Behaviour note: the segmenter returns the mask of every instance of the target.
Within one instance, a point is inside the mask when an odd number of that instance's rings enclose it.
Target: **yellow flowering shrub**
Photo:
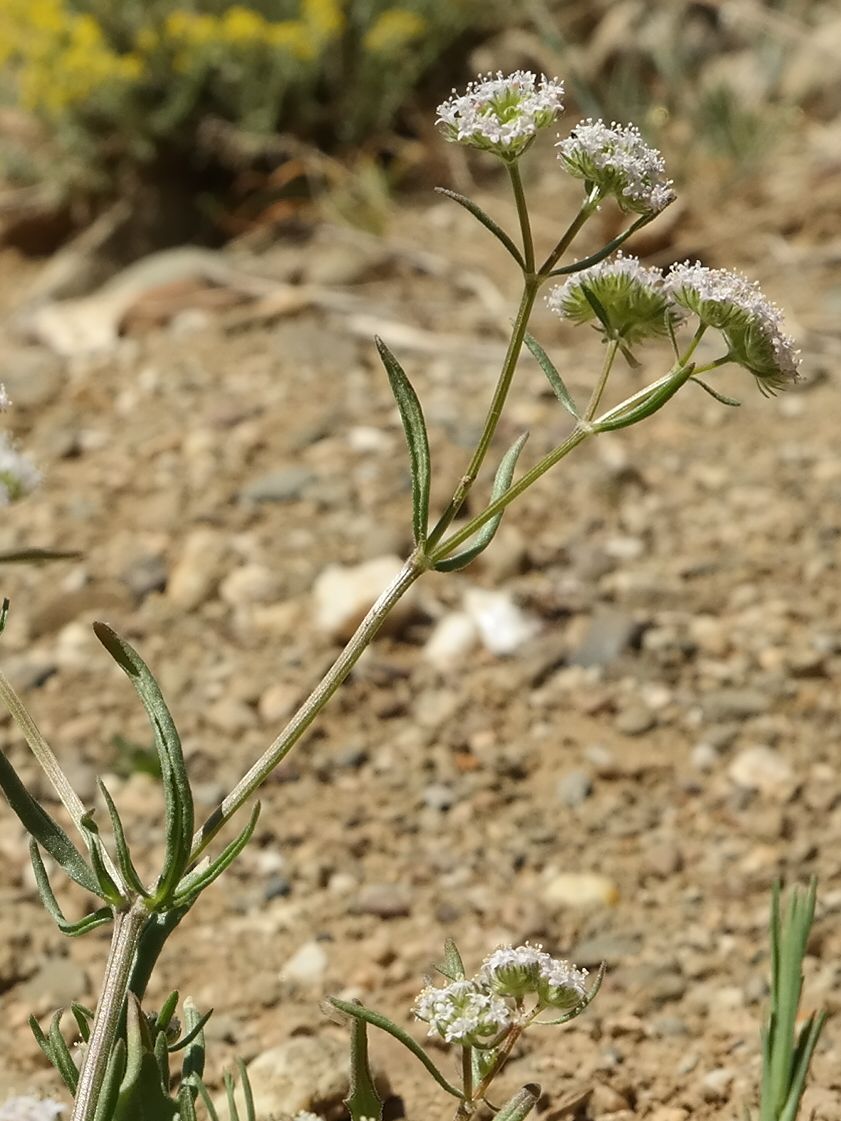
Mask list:
[[[105,187],[114,174],[166,151],[168,159],[179,150],[188,161],[203,120],[225,121],[249,136],[290,134],[328,148],[356,145],[373,132],[389,128],[445,52],[463,39],[466,47],[477,40],[477,32],[502,26],[502,0],[242,0],[99,0],[0,0],[0,95],[38,116],[47,127],[52,147],[49,171],[54,181],[64,164],[69,188]],[[0,144],[0,174],[10,165]]]

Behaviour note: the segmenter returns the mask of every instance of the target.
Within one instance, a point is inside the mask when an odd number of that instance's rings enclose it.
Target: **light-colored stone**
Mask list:
[[[460,664],[463,660],[476,646],[479,636],[478,630],[472,618],[465,612],[457,611],[445,615],[438,621],[424,647],[423,656],[426,661],[440,671],[445,672]]]
[[[225,549],[224,543],[219,534],[207,528],[199,528],[191,532],[185,540],[178,558],[171,571],[167,585],[167,597],[179,607],[187,611],[193,610],[212,597],[219,583]]]
[[[564,907],[585,908],[615,905],[619,899],[619,891],[616,884],[609,877],[595,873],[559,873],[547,880],[541,892],[543,902],[549,907]]]
[[[477,628],[482,642],[489,652],[499,655],[511,654],[540,631],[539,621],[518,607],[508,593],[503,591],[491,591],[480,588],[470,588],[464,593],[464,609]]]
[[[760,745],[745,749],[736,756],[730,766],[728,772],[732,781],[743,788],[757,790],[766,795],[784,795],[791,791],[793,784],[793,771],[787,760],[776,751],[769,747]]]
[[[323,570],[316,579],[313,589],[316,613],[316,624],[322,632],[337,641],[347,641],[375,601],[401,570],[403,562],[395,554],[376,558],[355,566],[332,565]],[[410,590],[393,608],[383,629],[396,634],[413,615],[415,610],[414,598]]]
[[[278,596],[279,586],[277,575],[268,568],[258,564],[246,564],[230,572],[222,581],[219,588],[220,598],[231,606],[261,604],[269,604]]]
[[[284,719],[290,715],[300,697],[300,688],[285,682],[276,682],[267,688],[261,695],[258,702],[258,713],[263,722],[271,724]]]
[[[281,970],[280,975],[281,980],[309,986],[318,985],[323,979],[329,963],[328,955],[321,942],[312,940],[303,944],[299,948],[286,963]]]

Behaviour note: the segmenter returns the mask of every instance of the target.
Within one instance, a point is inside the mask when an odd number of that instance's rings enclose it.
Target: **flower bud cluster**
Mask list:
[[[588,119],[578,124],[567,139],[558,142],[559,158],[569,174],[597,187],[601,197],[613,196],[623,210],[644,214],[658,213],[674,200],[672,181],[666,178],[665,163],[659,151],[645,144],[638,127],[631,125],[622,126],[614,122],[609,126],[603,121]]]
[[[448,1042],[480,1047],[492,1045],[512,1026],[537,1009],[550,1008],[572,1011],[587,998],[586,980],[587,972],[566,961],[553,958],[539,947],[526,944],[517,948],[503,947],[496,950],[485,959],[480,970],[473,978],[454,981],[445,987],[427,986],[417,998],[413,1010],[416,1017],[429,1024],[429,1034]],[[533,998],[532,1006],[526,1010],[522,1002],[528,997]]]
[[[729,360],[752,372],[764,390],[782,389],[798,380],[799,357],[792,338],[783,331],[781,311],[762,294],[758,285],[738,273],[687,262],[673,265],[665,277],[659,270],[641,265],[637,258],[619,255],[572,275],[564,284],[553,289],[547,298],[548,307],[562,317],[581,324],[600,319],[605,335],[631,345],[649,337],[662,335],[688,313],[694,314],[702,325],[722,332]]]
[[[526,150],[539,130],[552,124],[563,109],[563,82],[519,70],[506,76],[499,72],[482,77],[469,84],[465,93],[460,96],[453,90],[453,96],[438,107],[437,122],[447,140],[492,152],[506,159],[516,159]]]

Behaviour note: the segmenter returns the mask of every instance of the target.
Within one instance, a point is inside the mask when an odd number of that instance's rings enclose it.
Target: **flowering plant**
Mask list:
[[[0,788],[29,835],[34,877],[43,903],[63,933],[76,937],[103,925],[111,928],[111,944],[96,1010],[71,1006],[81,1048],[73,1053],[56,1015],[46,1031],[33,1019],[34,1036],[74,1096],[73,1121],[107,1121],[151,1117],[193,1121],[200,1096],[213,1119],[216,1114],[203,1080],[205,1016],[187,1000],[177,1025],[175,992],[154,1012],[143,1008],[150,979],[170,936],[210,884],[223,875],[254,834],[261,806],[257,803],[239,832],[212,857],[209,847],[300,740],[351,671],[398,601],[424,573],[462,570],[489,546],[509,505],[575,448],[599,435],[642,422],[691,381],[732,403],[697,377],[731,363],[746,368],[766,391],[784,388],[798,380],[797,352],[781,328],[779,313],[743,277],[702,266],[678,265],[666,276],[616,252],[637,229],[654,219],[673,196],[660,156],[631,128],[584,121],[560,147],[561,167],[583,181],[584,197],[577,212],[539,265],[519,164],[524,153],[561,113],[562,83],[520,72],[482,79],[438,107],[438,120],[446,140],[481,148],[499,157],[510,179],[520,232],[516,239],[472,200],[448,190],[442,192],[471,213],[511,256],[522,275],[522,297],[478,441],[445,509],[435,518],[430,509],[432,461],[422,404],[395,355],[382,339],[375,340],[403,423],[411,467],[413,548],[396,577],[383,591],[327,672],[262,756],[253,763],[204,822],[196,822],[193,793],[176,725],[154,676],[137,651],[104,622],[95,624],[95,635],[135,688],[153,729],[166,809],[162,862],[156,876],[137,869],[117,806],[105,784],[98,783],[113,835],[113,846],[104,844],[92,809],[82,803],[29,713],[1,674],[0,693],[62,803],[79,838],[80,846],[31,794],[4,755],[0,754]],[[382,1116],[367,1061],[367,1025],[375,1025],[403,1042],[444,1090],[458,1100],[458,1118],[474,1113],[521,1033],[532,1024],[564,1023],[578,1017],[596,993],[602,975],[588,988],[585,971],[534,946],[506,947],[489,954],[478,973],[469,978],[452,941],[440,970],[448,984],[423,990],[414,1011],[436,1037],[462,1048],[462,1084],[454,1087],[406,1030],[361,1005],[335,998],[332,1004],[352,1020],[353,1083],[349,1105],[355,1121]],[[564,439],[515,478],[527,435],[523,433],[501,457],[486,504],[455,527],[494,443],[524,346],[531,352],[572,423]],[[559,277],[565,282],[549,291],[549,306],[563,317],[596,325],[604,340],[606,357],[585,401],[576,400],[544,349],[528,330],[537,295]],[[773,1021],[768,1053],[774,1065],[775,1099],[796,1104],[821,1021],[795,1046],[794,1021],[800,988],[789,983],[801,963],[811,912],[800,908],[789,951],[779,950],[775,977],[787,1017]],[[669,370],[615,404],[603,405],[618,352],[632,358],[644,342],[659,335],[669,338],[674,357]],[[621,234],[587,258],[559,264],[597,208],[610,200],[635,217]],[[66,918],[51,886],[43,852],[96,902],[78,921]],[[526,1087],[501,1111],[505,1121],[522,1121],[536,1103],[539,1088]],[[699,362],[695,355],[706,332],[719,333],[726,350],[712,361]],[[184,1052],[174,1092],[169,1066],[175,1053]],[[687,341],[679,336],[689,323],[695,330]]]

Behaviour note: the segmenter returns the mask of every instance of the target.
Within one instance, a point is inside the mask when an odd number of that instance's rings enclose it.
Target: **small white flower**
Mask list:
[[[558,142],[559,158],[571,175],[596,185],[603,197],[613,195],[623,210],[642,214],[659,213],[675,198],[671,180],[666,178],[665,163],[659,151],[646,144],[638,128],[632,125],[623,126],[614,122],[609,126],[602,120],[587,119],[578,124],[567,139]]]
[[[4,411],[11,406],[11,401],[4,385],[0,384],[0,411]]]
[[[7,434],[0,432],[0,506],[7,505],[31,492],[40,483],[41,475],[32,462],[15,448]]]
[[[482,77],[469,84],[465,93],[460,96],[453,90],[453,96],[438,107],[436,121],[446,139],[489,151],[510,160],[519,157],[532,142],[538,130],[552,124],[563,109],[563,82],[519,70],[509,75],[499,72]]]
[[[548,1005],[561,1009],[573,1009],[583,1001],[587,995],[586,980],[589,972],[565,960],[549,958],[542,968],[539,991],[542,1001]]]
[[[670,297],[665,287],[662,274],[655,268],[643,266],[637,258],[620,254],[574,274],[563,284],[552,289],[547,298],[548,307],[562,317],[577,323],[589,323],[597,318],[595,309],[585,294],[584,287],[593,295],[607,317],[606,329],[629,345],[646,338],[665,334],[670,313]]]
[[[483,982],[494,992],[503,996],[520,997],[537,991],[541,971],[551,959],[540,947],[527,944],[519,947],[500,947],[485,958],[479,975]]]
[[[476,981],[460,980],[442,988],[428,986],[419,995],[413,1009],[415,1017],[429,1024],[429,1035],[437,1035],[446,1041],[473,1045],[485,1043],[497,1036],[512,1023],[511,1010],[502,998],[485,990]]]
[[[733,360],[753,373],[761,384],[772,390],[784,388],[798,380],[799,355],[792,338],[783,331],[783,318],[780,309],[763,295],[757,283],[734,271],[708,268],[700,263],[686,261],[672,266],[666,278],[666,285],[676,302],[696,314],[703,324],[718,329],[723,333]]]

